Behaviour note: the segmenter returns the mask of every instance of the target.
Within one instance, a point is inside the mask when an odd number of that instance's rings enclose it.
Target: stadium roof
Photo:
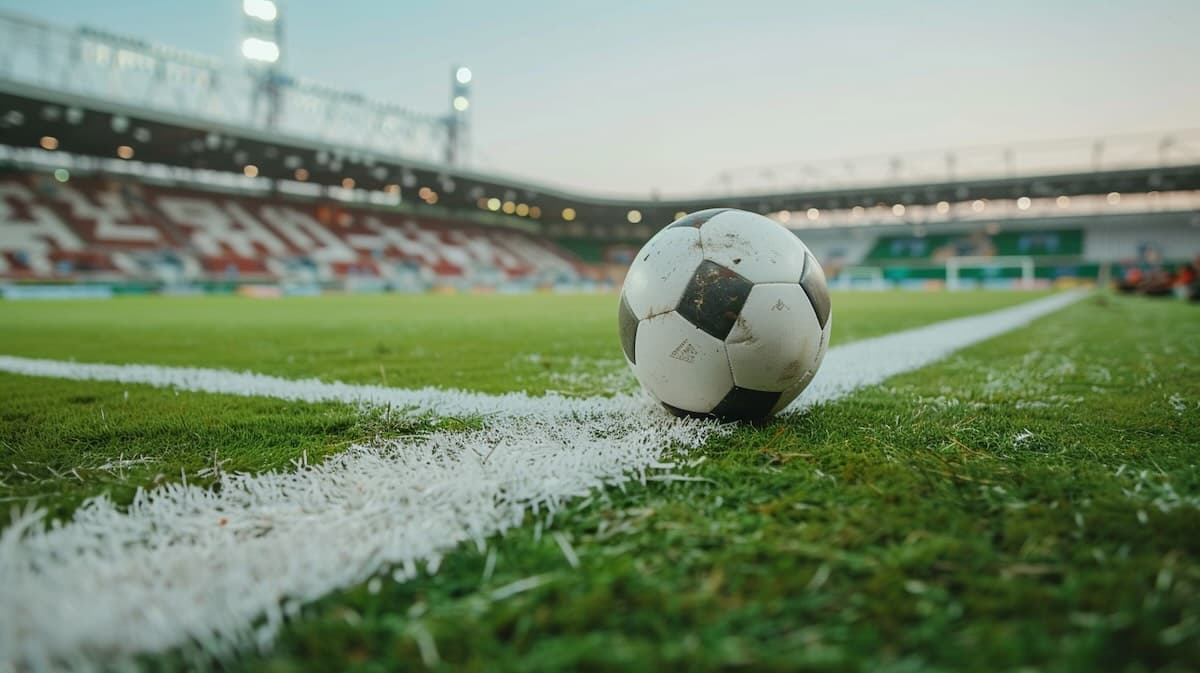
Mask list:
[[[574,220],[594,225],[626,226],[634,209],[647,222],[668,222],[678,213],[713,207],[731,207],[767,213],[783,210],[833,209],[884,204],[932,204],[943,200],[986,199],[1200,189],[1200,163],[1039,175],[1006,176],[917,183],[861,185],[804,191],[752,192],[673,199],[618,198],[574,193],[519,179],[480,173],[392,155],[347,148],[316,140],[207,120],[54,90],[0,78],[0,123],[4,144],[17,148],[43,148],[45,136],[53,137],[56,150],[82,156],[112,159],[122,152],[141,162],[242,174],[250,164],[258,178],[293,181],[300,169],[308,183],[337,187],[350,183],[363,190],[414,190],[425,186],[438,193],[438,204],[461,210],[487,208],[487,201],[519,202],[539,207],[543,224]]]

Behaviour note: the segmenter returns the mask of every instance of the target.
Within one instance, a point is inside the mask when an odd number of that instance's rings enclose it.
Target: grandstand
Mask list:
[[[536,228],[512,218],[495,221],[429,206],[419,210],[327,195],[299,196],[252,179],[221,187],[188,180],[163,180],[97,171],[87,175],[61,168],[50,171],[9,169],[0,180],[0,277],[18,282],[77,281],[108,283],[127,291],[166,289],[228,290],[244,284],[276,284],[293,293],[335,289],[419,291],[431,289],[578,287],[619,282],[621,271],[654,228],[649,226],[561,223]],[[1004,209],[1004,202],[987,202],[994,219],[950,214],[957,209],[974,215],[971,201],[952,205],[943,219],[920,218],[920,207],[908,208],[908,218],[888,212],[856,226],[853,211],[825,213],[828,226],[808,226],[798,231],[834,278],[846,267],[878,268],[889,285],[917,286],[944,281],[947,258],[1032,256],[1038,280],[1096,279],[1106,270],[1147,258],[1169,265],[1187,263],[1200,247],[1200,196],[1195,191],[1125,197],[1121,205],[1108,196],[1078,198],[1056,212]],[[995,283],[1018,278],[1019,268],[978,266],[963,270],[963,279]],[[778,220],[805,216],[784,211],[773,213]]]
[[[579,263],[569,253],[528,232],[500,227],[486,228],[454,220],[364,208],[335,201],[291,198],[276,194],[170,187],[108,176],[73,178],[63,183],[49,175],[17,173],[0,179],[0,273],[13,280],[80,280],[115,283],[125,288],[144,289],[194,287],[211,290],[246,284],[279,284],[294,291],[308,292],[321,289],[378,289],[417,290],[554,284],[579,280]]]

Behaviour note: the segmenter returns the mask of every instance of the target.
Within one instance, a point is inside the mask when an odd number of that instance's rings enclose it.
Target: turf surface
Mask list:
[[[243,655],[226,667],[258,671],[396,670],[423,667],[475,670],[681,669],[952,670],[1189,670],[1200,657],[1200,515],[1200,339],[1200,310],[1173,302],[1097,296],[1023,329],[839,402],[760,428],[744,428],[708,446],[692,474],[704,480],[596,494],[553,522],[534,521],[481,553],[469,548],[447,557],[437,574],[401,584],[384,577],[307,607],[269,653]],[[0,305],[0,352],[47,357],[218,366],[378,383],[382,363],[392,386],[438,383],[482,390],[563,389],[581,394],[622,367],[613,335],[612,298],[415,298],[412,305],[393,297],[272,302],[183,300],[76,305]],[[122,489],[221,460],[241,469],[280,467],[302,450],[321,455],[366,435],[414,431],[332,405],[301,406],[117,385],[53,381],[0,375],[0,434],[5,494],[22,501],[32,495],[66,512],[81,495]],[[912,295],[887,293],[835,296],[835,343],[1027,300],[1011,294]],[[147,661],[154,668],[183,666],[187,655]],[[578,553],[580,568],[568,565],[559,539]],[[185,338],[205,346],[177,353]],[[370,350],[387,342],[395,353]]]
[[[103,302],[0,303],[0,354],[111,363],[138,363],[225,368],[286,376],[408,387],[432,386],[494,392],[519,390],[586,395],[609,394],[634,387],[616,337],[616,308],[613,296],[422,296],[382,295],[257,300],[237,297],[127,298]],[[36,497],[65,514],[84,497],[107,491],[120,502],[132,497],[134,490],[220,464],[226,470],[251,471],[286,467],[304,452],[312,460],[382,432],[405,433],[419,428],[384,426],[344,405],[298,405],[279,401],[204,394],[177,394],[143,386],[31,378],[0,373],[0,464],[11,468],[0,477],[0,502]],[[937,301],[912,295],[920,310],[884,294],[850,294],[837,297],[833,343],[882,334],[950,317],[994,309],[1029,300],[1029,294],[978,293],[946,296]]]

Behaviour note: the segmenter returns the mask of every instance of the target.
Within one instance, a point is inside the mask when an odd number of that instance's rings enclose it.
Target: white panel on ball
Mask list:
[[[689,227],[663,229],[647,242],[631,265],[624,282],[624,294],[633,312],[639,319],[673,310],[677,305],[684,290],[703,258],[699,230]]]
[[[634,371],[640,383],[661,401],[686,411],[705,413],[717,405],[732,388],[733,383],[724,343],[701,330],[675,312],[668,312],[644,320],[638,325]]]
[[[754,283],[785,282],[797,283],[804,268],[804,254],[808,249],[795,235],[778,223],[757,214],[737,210],[720,213],[704,223],[700,230],[704,257],[736,272]]]
[[[772,414],[780,412],[799,396],[808,386],[816,374],[828,348],[829,340],[833,319],[831,314],[821,334],[819,349],[813,367],[801,378],[783,392],[780,398],[772,410]]]
[[[803,288],[797,284],[761,284],[753,287],[733,329],[726,339],[726,346],[732,368],[734,383],[740,387],[773,392],[786,390],[816,366],[822,333],[817,317]]]

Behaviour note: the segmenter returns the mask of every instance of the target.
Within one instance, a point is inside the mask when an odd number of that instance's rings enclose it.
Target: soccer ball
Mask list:
[[[824,357],[830,333],[831,303],[823,270],[806,246],[789,230],[762,215],[733,209],[710,209],[688,215],[663,228],[640,249],[626,276],[619,307],[619,333],[625,357],[640,384],[674,414],[748,420],[762,419],[783,409],[808,386]]]

